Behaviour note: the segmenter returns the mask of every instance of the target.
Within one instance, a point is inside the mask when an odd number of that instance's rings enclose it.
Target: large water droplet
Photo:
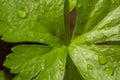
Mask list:
[[[108,67],[104,69],[104,73],[105,72],[110,75],[113,75],[114,71],[114,69],[110,67]]]
[[[103,65],[107,63],[107,57],[105,56],[98,56],[98,59],[99,63]]]
[[[93,68],[94,67],[90,64],[87,64],[87,68],[88,70],[92,70]]]
[[[111,3],[114,4],[115,4],[115,0],[111,0]]]
[[[6,0],[0,0],[0,2],[4,2]]]
[[[24,10],[20,10],[19,12],[18,10],[18,16],[21,18],[26,18],[27,14]]]
[[[80,2],[78,5],[78,8],[81,8],[82,6],[82,4]]]
[[[62,64],[60,67],[61,72],[62,71],[66,70],[65,69],[65,68]]]

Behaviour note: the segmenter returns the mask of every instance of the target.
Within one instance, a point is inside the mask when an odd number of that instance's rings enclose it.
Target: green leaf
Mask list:
[[[79,70],[79,71],[84,78],[86,80],[118,80],[120,79],[119,74],[120,76],[120,62],[119,58],[120,54],[120,45],[118,44],[120,40],[120,1],[118,0],[114,0],[114,2],[107,0],[100,0],[96,1],[94,0],[89,3],[91,5],[96,7],[90,7],[91,10],[87,13],[87,5],[85,6],[85,2],[82,1],[84,0],[79,0],[78,3],[77,14],[78,12],[77,23],[76,28],[73,35],[74,35],[72,42],[69,47],[69,53],[74,63]],[[81,12],[84,7],[85,8],[85,12],[84,10],[86,16],[83,18],[79,17],[81,16],[84,17],[81,14],[85,15],[82,12],[80,14],[80,10]],[[84,23],[79,24],[79,21],[82,20],[86,22]],[[97,43],[101,43],[103,42],[107,42],[102,45],[98,45]],[[81,7],[79,9],[79,3],[81,3]],[[107,44],[108,41],[113,43],[111,43]],[[87,1],[86,3],[87,4]],[[80,32],[81,31],[83,32]]]
[[[69,0],[69,1],[70,13],[76,6],[77,0]]]
[[[79,45],[76,44],[72,45],[69,49],[70,55],[75,64],[79,70],[82,76],[83,76],[85,80],[119,80],[120,78],[120,65],[119,67],[120,63],[119,57],[120,55],[120,46],[115,45],[111,45],[107,46],[109,45],[104,46],[92,45],[88,46],[87,44],[85,45]]]
[[[64,4],[65,0],[59,0],[61,1],[55,0],[29,0],[31,1],[25,0],[18,0],[20,1],[12,0],[13,1],[7,0],[3,0],[5,1],[0,2],[0,36],[2,36],[2,40],[9,42],[34,42],[48,44],[46,45],[20,45],[16,46],[12,48],[12,53],[8,55],[6,60],[4,64],[6,67],[10,68],[11,72],[12,73],[17,74],[14,78],[13,80],[41,80],[39,79],[46,80],[63,80],[65,71],[66,63],[67,51],[65,46],[62,46],[65,44],[66,40],[65,35],[66,35],[65,31],[64,22]]]
[[[12,74],[13,73],[17,75],[12,80],[85,80],[119,80],[120,70],[120,62],[119,58],[120,54],[120,40],[120,0],[69,0],[69,5],[67,0],[18,0],[20,1],[12,0],[0,0],[0,36],[2,36],[2,40],[10,42],[36,42],[39,44],[31,44],[27,45],[25,44],[14,46],[12,49],[12,53],[7,56],[4,65],[5,66],[10,69]],[[69,13],[75,6],[77,9],[77,20],[74,32],[72,36],[71,44],[70,41],[70,30],[69,17]],[[103,45],[99,45],[104,42],[109,42],[109,44],[105,43]],[[41,42],[47,45],[40,45]],[[71,58],[70,60],[69,55]],[[69,10],[70,7],[70,11]]]
[[[13,1],[7,0],[2,1],[4,2],[0,2],[0,36],[2,36],[2,39],[6,41],[13,42],[21,42],[25,41],[38,42],[53,45],[58,45],[58,43],[64,44],[65,40],[65,36],[64,19],[64,0],[56,1],[58,0],[30,0],[32,1],[24,0],[25,1],[21,0],[18,1],[14,0]],[[54,44],[53,42],[54,40]]]
[[[119,7],[120,2],[119,0],[110,0],[112,1],[108,0],[91,0],[93,1],[85,0],[87,1],[82,0],[78,0],[77,5],[77,15],[78,13],[77,17],[77,21],[75,30],[73,35],[74,39],[76,36],[83,34],[81,33],[85,33],[89,31],[95,27],[96,26],[100,26],[104,27],[102,26],[103,24],[105,27],[104,23],[106,23],[108,18],[106,18],[106,20],[103,18],[108,17],[109,17],[110,14],[116,10],[117,9],[117,10],[116,12],[118,12],[119,10],[117,8],[118,7]],[[118,13],[115,13],[115,14],[113,13],[113,15],[111,18],[115,16],[117,16],[116,18],[116,19],[120,20],[117,18],[119,14],[119,13],[117,14]],[[109,18],[109,22],[111,19]],[[97,23],[101,24],[101,25],[97,25],[99,24]],[[102,22],[102,23],[99,22],[103,21]],[[120,21],[115,21],[118,22]],[[112,2],[114,1],[114,3]],[[105,20],[106,22],[104,22]],[[111,23],[110,21],[109,23]],[[112,24],[114,24],[113,22]]]
[[[8,55],[6,60],[4,64],[6,66],[10,68],[12,73],[18,74],[13,80],[42,80],[40,79],[45,80],[63,80],[65,70],[66,62],[66,55],[67,51],[65,46],[60,47],[58,48],[54,48],[53,50],[53,48],[49,46],[35,45],[21,45],[17,46],[12,49],[13,53],[12,53],[9,55]]]
[[[0,80],[5,80],[4,77],[4,71],[0,71]]]

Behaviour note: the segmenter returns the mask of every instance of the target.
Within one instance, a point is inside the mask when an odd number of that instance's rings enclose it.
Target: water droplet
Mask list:
[[[65,69],[65,68],[62,64],[60,67],[61,72],[62,71],[66,70]]]
[[[99,63],[103,65],[107,63],[107,59],[106,56],[98,56],[98,59]]]
[[[93,68],[94,67],[90,64],[87,64],[87,68],[88,70],[92,70]]]
[[[87,53],[85,52],[82,53],[85,55],[87,55]]]
[[[0,2],[4,2],[6,0],[0,0]]]
[[[76,4],[76,0],[73,0],[73,4]]]
[[[104,73],[105,72],[110,75],[113,75],[114,71],[114,69],[110,67],[108,67],[104,69]]]
[[[18,16],[21,18],[26,18],[27,14],[25,11],[21,10],[19,11],[18,12]]]
[[[82,4],[80,2],[78,5],[78,8],[81,8],[82,6]]]
[[[115,4],[115,0],[111,0],[111,3],[114,4]]]
[[[44,66],[42,66],[41,68],[43,71],[44,67]]]
[[[45,42],[44,39],[40,38],[40,40],[39,41],[43,43]]]

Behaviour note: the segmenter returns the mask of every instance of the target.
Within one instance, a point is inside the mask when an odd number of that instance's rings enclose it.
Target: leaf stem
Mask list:
[[[65,0],[65,2],[64,7],[65,5],[64,10],[64,18],[65,30],[65,36],[66,42],[66,46],[68,46],[70,42],[70,19],[69,8],[69,4],[68,0]]]

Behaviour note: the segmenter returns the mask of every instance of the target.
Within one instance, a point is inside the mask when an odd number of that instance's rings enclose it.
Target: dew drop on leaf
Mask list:
[[[26,18],[27,14],[24,10],[20,10],[19,12],[18,10],[18,16],[21,18]]]
[[[62,64],[60,67],[61,72],[62,71],[66,70],[65,69],[65,68]]]
[[[114,71],[114,69],[110,67],[108,67],[104,69],[104,72],[110,75],[113,75]]]
[[[103,65],[107,63],[107,57],[105,56],[98,56],[98,59],[99,63]]]
[[[90,64],[87,64],[87,68],[88,70],[92,70],[93,68],[94,67]]]
[[[44,66],[42,66],[41,68],[43,71],[44,67]]]
[[[0,0],[0,2],[4,2],[6,0]]]

